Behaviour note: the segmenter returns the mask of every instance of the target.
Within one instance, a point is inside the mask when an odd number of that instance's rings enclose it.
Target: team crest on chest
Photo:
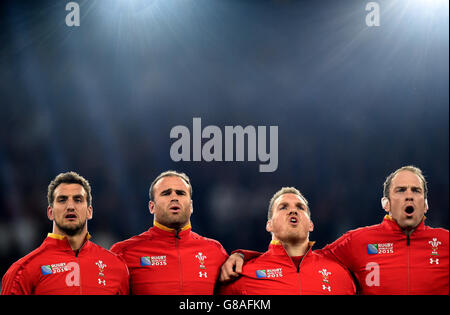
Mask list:
[[[100,260],[95,263],[98,267],[99,268],[98,279],[98,284],[101,285],[105,286],[106,284],[106,280],[104,279],[105,275],[104,274],[104,269],[108,266],[101,261],[103,260]]]
[[[200,271],[198,272],[198,276],[201,278],[207,278],[207,275],[205,263],[205,259],[207,259],[207,255],[206,257],[202,252],[198,252],[196,256],[194,257],[198,259]],[[203,270],[205,271],[202,271]]]
[[[328,290],[330,293],[331,291],[330,279],[329,278],[331,274],[332,273],[326,270],[327,269],[323,269],[318,271],[322,276],[322,289],[324,290]]]
[[[200,270],[201,269],[206,269],[205,264],[205,260],[207,257],[200,252],[198,252],[198,253],[195,257],[198,259],[199,263]]]
[[[432,251],[431,252],[431,256],[429,259],[429,263],[438,265],[439,263],[439,258],[436,257],[439,255],[438,250],[438,246],[442,244],[437,238],[432,238],[432,240],[428,242],[431,246]]]
[[[438,246],[441,245],[441,242],[436,239],[438,238],[433,238],[432,240],[428,242],[431,245],[432,249],[431,255],[437,256],[438,254],[439,256],[438,251]]]

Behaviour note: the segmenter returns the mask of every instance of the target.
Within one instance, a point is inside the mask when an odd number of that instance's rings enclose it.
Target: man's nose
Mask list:
[[[413,190],[408,189],[406,192],[406,196],[405,200],[408,201],[413,201],[413,197],[414,195],[412,191]]]
[[[74,200],[69,198],[67,202],[67,210],[74,210],[75,208],[75,202]]]

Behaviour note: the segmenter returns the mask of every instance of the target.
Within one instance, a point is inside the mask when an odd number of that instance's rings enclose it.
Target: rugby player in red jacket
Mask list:
[[[143,295],[157,294],[162,295],[209,295],[213,294],[221,266],[228,256],[226,252],[219,242],[201,236],[191,231],[190,217],[193,211],[193,207],[191,198],[192,192],[190,181],[186,174],[173,171],[168,171],[160,174],[153,182],[150,188],[150,195],[149,210],[154,216],[154,225],[148,231],[124,241],[115,244],[111,249],[126,261],[130,272],[130,294]]]
[[[290,187],[282,189],[275,194],[270,202],[266,230],[272,233],[272,239],[268,251],[257,258],[249,261],[244,264],[240,278],[235,281],[224,284],[220,290],[220,294],[233,295],[306,295],[355,294],[355,285],[349,272],[334,259],[323,255],[320,251],[312,251],[313,242],[309,242],[309,234],[313,229],[313,224],[310,218],[310,212],[307,201],[297,189]]]
[[[351,270],[356,277],[362,294],[432,294],[449,295],[449,231],[441,228],[432,228],[425,225],[425,214],[428,210],[427,194],[428,192],[427,183],[420,169],[413,166],[405,166],[391,173],[385,180],[382,202],[382,207],[388,213],[381,224],[365,227],[350,231],[334,242],[323,249],[331,253]]]
[[[68,295],[91,294],[99,295],[128,294],[129,290],[129,274],[125,263],[113,253],[89,241],[90,236],[87,230],[87,220],[91,219],[93,213],[91,191],[88,181],[74,172],[60,174],[50,183],[48,191],[48,199],[49,205],[47,211],[48,218],[53,221],[53,233],[49,233],[41,246],[13,264],[4,276],[2,284],[2,295],[50,295],[63,294]]]

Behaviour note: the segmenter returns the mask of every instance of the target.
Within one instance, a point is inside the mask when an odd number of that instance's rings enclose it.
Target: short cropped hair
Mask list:
[[[192,198],[192,194],[193,192],[189,177],[184,173],[177,172],[177,171],[170,170],[164,172],[157,176],[153,182],[151,184],[149,191],[149,195],[150,201],[154,201],[154,186],[160,179],[164,177],[168,177],[172,176],[179,177],[185,181],[188,184],[189,188],[190,197]]]
[[[404,166],[398,169],[393,172],[388,176],[383,184],[383,197],[385,197],[389,198],[389,192],[391,184],[393,179],[399,172],[404,171],[409,171],[415,174],[421,179],[423,186],[425,200],[427,196],[428,191],[427,182],[422,172],[419,168],[412,165],[407,165],[409,166]]]
[[[273,206],[277,198],[278,198],[282,195],[291,193],[296,195],[300,197],[304,202],[307,208],[306,211],[307,212],[309,217],[311,217],[311,215],[307,200],[299,190],[293,187],[283,187],[283,188],[276,192],[271,199],[269,203],[268,214],[268,220],[271,220],[273,215]]]
[[[81,185],[84,189],[86,193],[86,197],[88,206],[92,206],[92,201],[91,188],[89,182],[84,178],[76,172],[70,171],[71,172],[62,173],[58,174],[50,183],[48,187],[48,192],[47,197],[49,206],[53,207],[54,197],[54,192],[57,187],[61,184],[77,184]]]

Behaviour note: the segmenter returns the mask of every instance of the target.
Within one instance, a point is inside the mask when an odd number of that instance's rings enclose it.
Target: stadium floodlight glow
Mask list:
[[[448,3],[448,0],[415,0],[416,2],[424,4],[430,6],[438,6],[443,4]]]
[[[434,9],[446,7],[448,8],[449,1],[447,0],[413,0],[411,4],[415,4],[419,7],[418,8],[430,9]]]

